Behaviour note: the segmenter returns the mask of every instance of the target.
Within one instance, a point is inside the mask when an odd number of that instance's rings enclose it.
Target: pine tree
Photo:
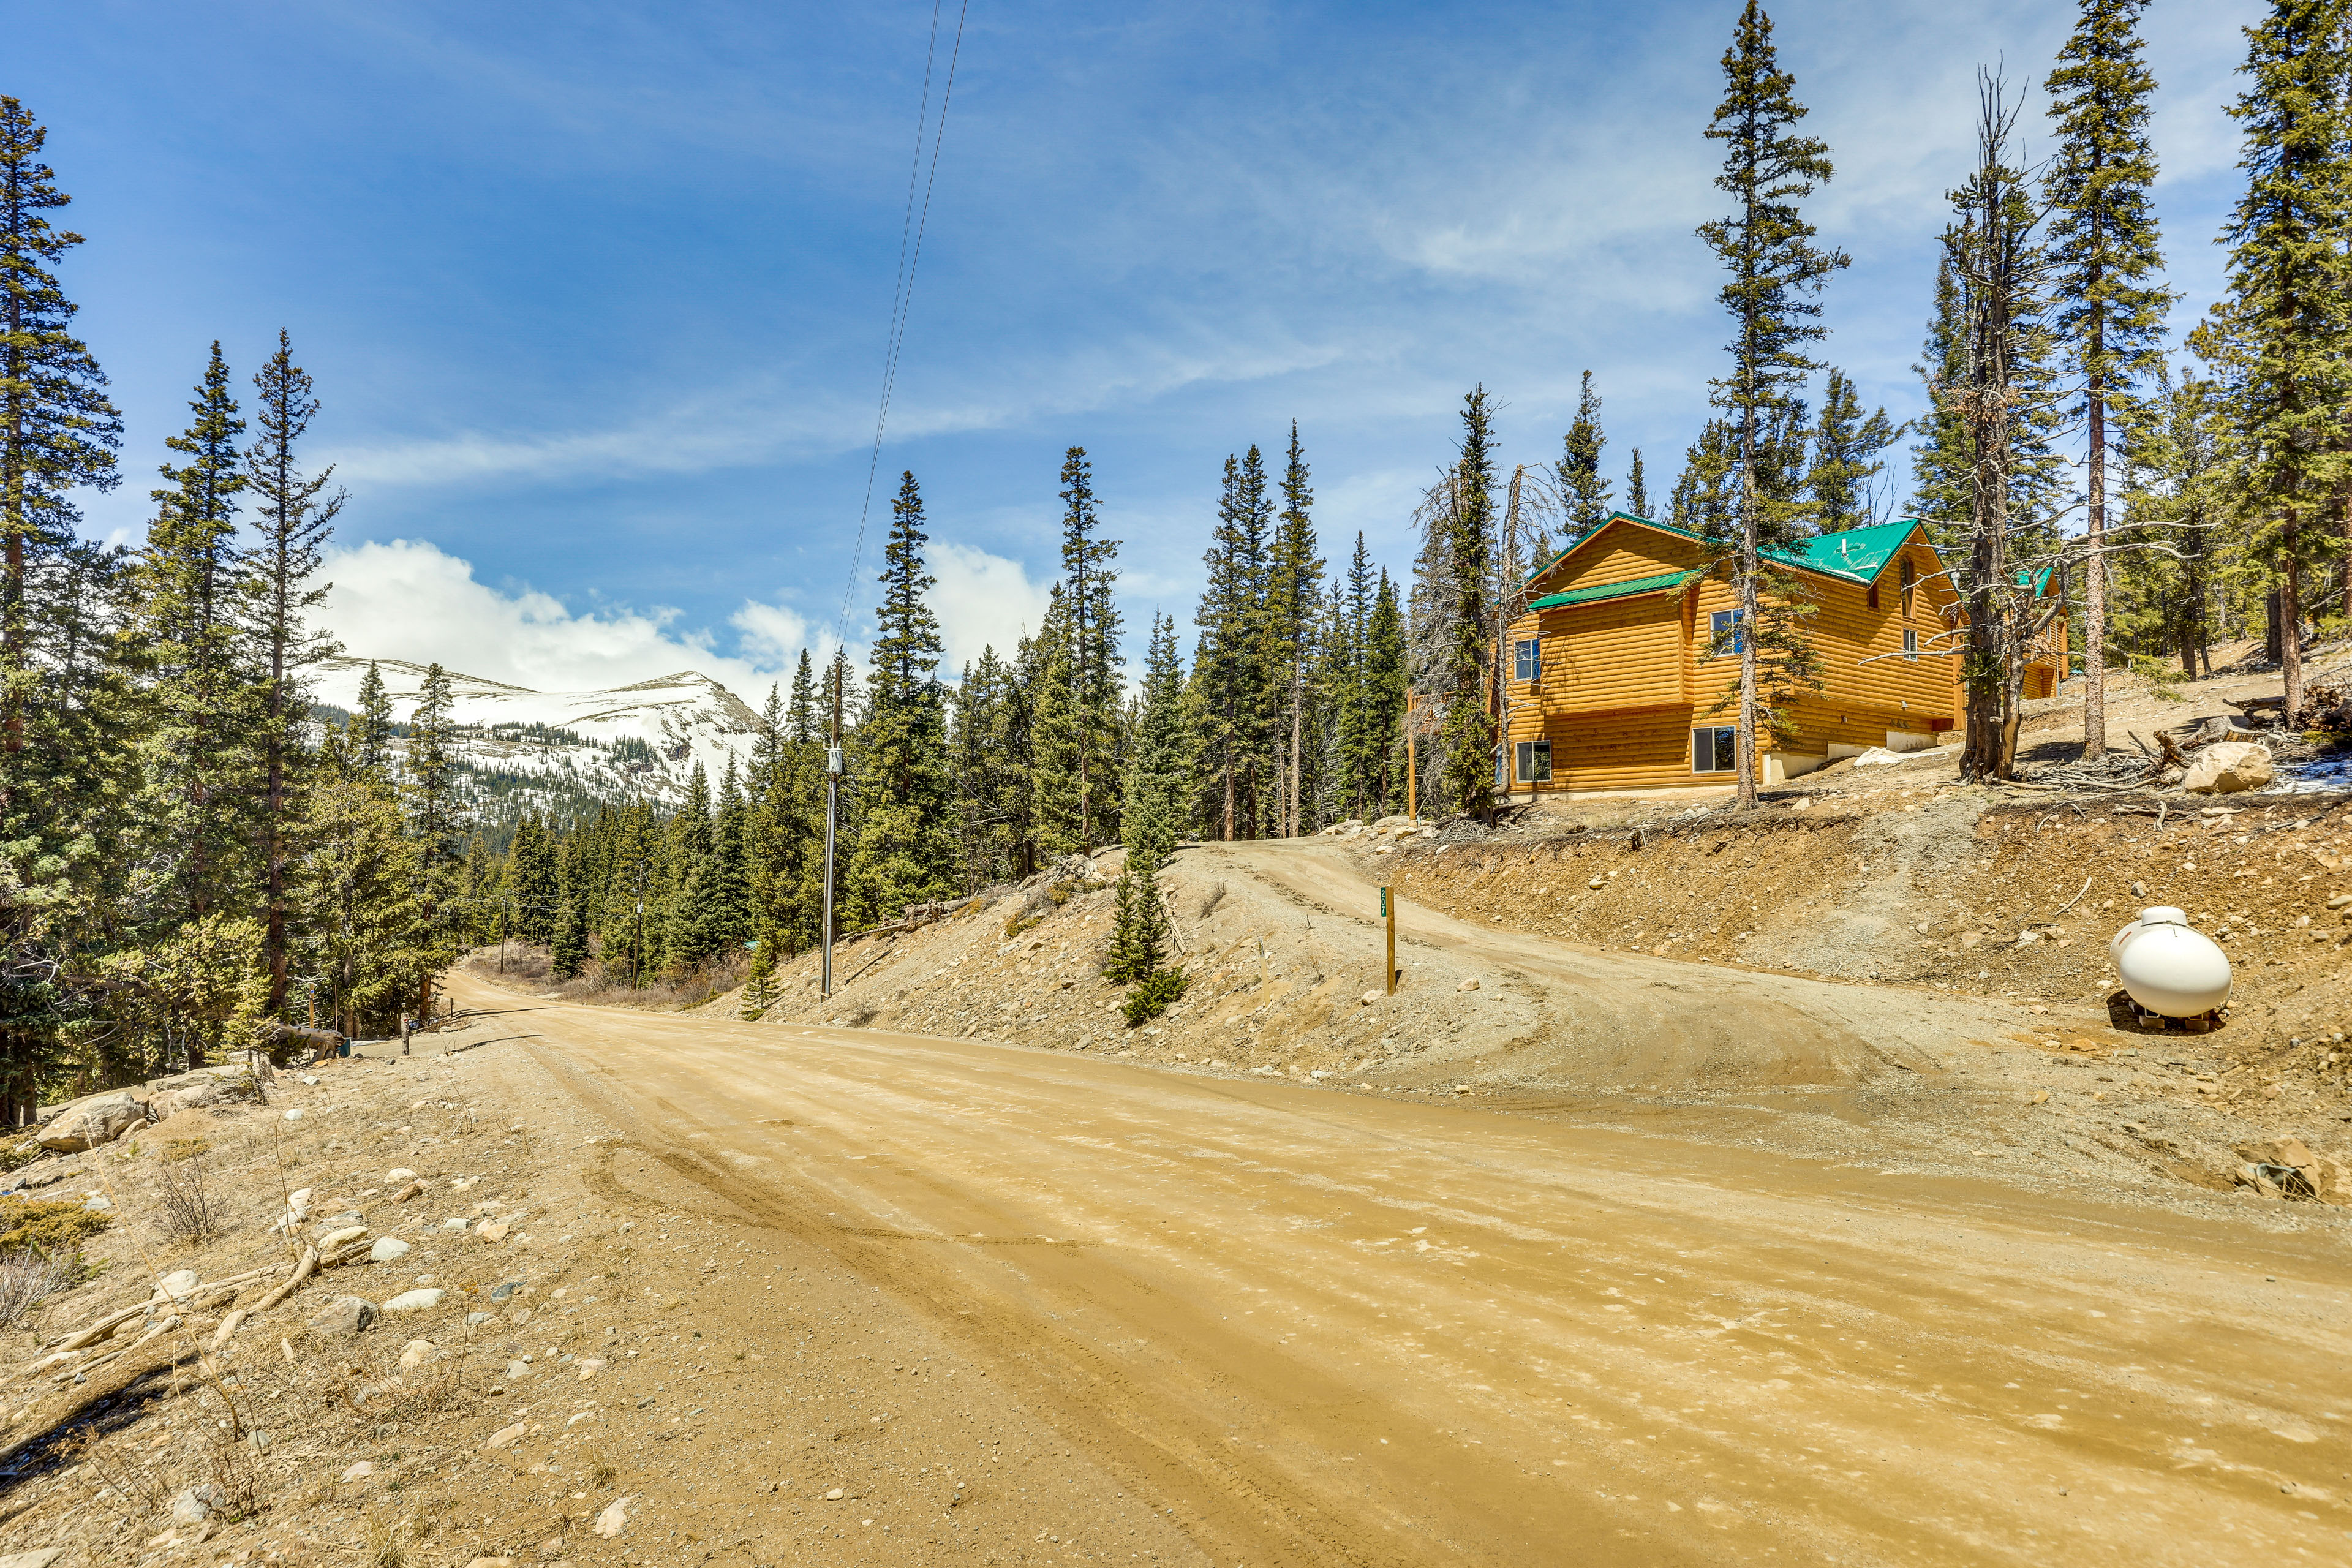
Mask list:
[[[1489,581],[1495,547],[1494,489],[1497,477],[1492,442],[1490,396],[1480,384],[1464,398],[1462,448],[1450,478],[1444,537],[1452,613],[1440,670],[1444,713],[1443,730],[1445,750],[1443,775],[1447,801],[1455,814],[1479,816],[1492,826],[1496,767],[1495,724],[1486,691],[1494,628],[1489,615]]]
[[[147,827],[168,893],[156,914],[169,922],[246,910],[255,884],[256,759],[251,742],[259,720],[261,691],[244,627],[249,582],[236,540],[237,499],[247,483],[236,442],[245,426],[230,392],[229,374],[216,342],[190,405],[193,416],[187,430],[165,442],[184,461],[161,465],[166,487],[150,492],[157,508],[142,563],[141,595],[153,722],[149,740]]]
[[[1843,531],[1870,524],[1876,520],[1877,480],[1886,465],[1877,455],[1894,443],[1896,433],[1882,406],[1865,417],[1853,384],[1838,368],[1830,370],[1819,420],[1811,433],[1812,459],[1804,475],[1803,489],[1813,509],[1811,520],[1822,532]]]
[[[2084,758],[2096,758],[2105,751],[2105,673],[2107,602],[2106,479],[2111,418],[2129,416],[2137,384],[2156,367],[2170,292],[2152,279],[2163,267],[2151,195],[2158,165],[2147,131],[2155,80],[2146,67],[2136,26],[2147,0],[2079,0],[2079,21],[2045,84],[2059,140],[2045,177],[2055,311],[2052,323],[2079,383],[2085,426]]]
[[[1366,782],[1373,802],[1363,814],[1374,817],[1413,810],[1407,790],[1404,731],[1408,689],[1406,622],[1395,586],[1383,569],[1367,627],[1361,682],[1363,745],[1367,769],[1378,769]]]
[[[1186,816],[1185,795],[1190,770],[1183,710],[1184,679],[1173,616],[1155,618],[1148,648],[1139,715],[1129,752],[1126,793],[1128,807],[1122,825],[1129,866],[1157,865],[1170,854],[1182,836]]]
[[[1713,383],[1715,400],[1738,426],[1740,479],[1736,531],[1719,530],[1713,538],[1728,559],[1740,619],[1756,627],[1764,580],[1763,550],[1793,542],[1801,511],[1795,503],[1771,500],[1759,492],[1757,473],[1759,424],[1817,363],[1804,353],[1805,345],[1824,336],[1818,296],[1829,274],[1849,264],[1845,254],[1814,245],[1815,228],[1802,218],[1796,204],[1833,174],[1825,142],[1792,132],[1807,110],[1792,98],[1793,78],[1779,68],[1770,23],[1757,0],[1748,1],[1723,63],[1727,90],[1705,134],[1726,144],[1726,158],[1716,185],[1734,199],[1736,211],[1697,230],[1732,276],[1719,295],[1735,323],[1731,373]],[[1740,687],[1737,725],[1738,795],[1743,809],[1757,805],[1759,637],[1739,637]]]
[[[1033,647],[1034,679],[1030,743],[1029,791],[1036,845],[1041,855],[1053,859],[1085,848],[1081,763],[1084,749],[1075,670],[1077,661],[1074,604],[1061,583],[1055,583],[1049,596],[1049,606]]]
[[[302,795],[301,855],[292,865],[289,881],[293,926],[306,970],[323,978],[336,1026],[349,1036],[387,1035],[397,1029],[399,1015],[447,958],[431,926],[424,899],[418,841],[404,831],[400,808],[383,785],[366,776],[325,773]]]
[[[1627,486],[1626,509],[1631,515],[1647,520],[1651,518],[1650,504],[1641,448],[1635,447],[1631,450]]]
[[[94,918],[98,883],[121,858],[100,854],[115,832],[128,749],[114,742],[127,696],[107,658],[58,658],[58,637],[88,631],[110,638],[120,574],[107,553],[75,545],[76,490],[113,489],[121,425],[97,360],[71,330],[76,311],[54,269],[82,236],[53,226],[46,216],[70,204],[42,159],[46,132],[16,98],[0,96],[0,881],[9,889],[0,922],[0,1112],[11,1125],[30,1121],[42,1073],[59,1052],[62,999],[54,980],[62,942]]]
[[[775,978],[774,939],[771,936],[758,939],[741,992],[738,1016],[746,1021],[757,1022],[775,1005],[780,994]]]
[[[454,930],[443,905],[462,814],[457,790],[457,733],[453,693],[448,676],[437,661],[430,664],[412,713],[404,763],[412,830],[416,841],[418,871],[424,890],[425,916],[441,959],[424,974],[419,998],[419,1016],[430,1011],[432,977],[456,952]]]
[[[345,497],[326,494],[332,468],[311,477],[299,470],[294,450],[319,410],[310,378],[291,358],[289,336],[281,329],[278,350],[255,379],[258,437],[247,454],[247,481],[254,493],[261,543],[255,564],[259,579],[256,636],[266,650],[267,674],[261,736],[264,801],[260,846],[265,875],[265,954],[269,969],[268,1014],[283,1017],[288,1001],[289,946],[286,883],[302,733],[310,708],[304,674],[339,648],[331,637],[306,626],[304,616],[325,600],[327,586],[315,584],[323,547]]]
[[[925,519],[919,487],[910,470],[903,474],[880,581],[885,586],[867,692],[868,710],[858,735],[857,827],[844,879],[850,917],[860,924],[898,919],[905,905],[942,900],[954,892],[957,860],[950,786],[945,770],[945,694],[933,674],[941,650],[937,621],[924,596],[935,584],[924,563]]]
[[[1315,656],[1313,631],[1323,565],[1311,517],[1313,495],[1297,423],[1294,419],[1280,489],[1282,500],[1268,563],[1265,667],[1275,704],[1270,732],[1282,759],[1277,767],[1280,782],[1271,832],[1293,837],[1305,832],[1307,739],[1313,723],[1311,710],[1318,696],[1309,680],[1309,666]]]
[[[551,948],[551,971],[556,979],[568,981],[579,975],[589,955],[587,911],[584,896],[567,890],[562,897]]]
[[[376,661],[371,660],[363,676],[358,695],[359,711],[353,717],[356,731],[354,759],[361,768],[378,776],[387,776],[391,763],[391,744],[396,730],[392,706]]]
[[[1738,431],[1729,421],[1712,417],[1704,426],[1697,440],[1686,448],[1684,468],[1668,494],[1667,520],[1680,529],[1715,538],[1738,531],[1739,483]]]
[[[730,755],[716,801],[709,897],[706,917],[706,939],[709,952],[732,955],[740,952],[752,929],[749,879],[750,805],[744,797],[734,757]]]
[[[1599,420],[1601,400],[1592,388],[1592,372],[1582,372],[1577,414],[1564,438],[1563,457],[1554,465],[1559,496],[1567,513],[1567,542],[1571,544],[1601,526],[1609,514],[1612,486],[1601,478],[1601,458],[1607,442]]]
[[[2273,578],[2285,710],[2292,724],[2304,708],[2303,618],[2305,574],[2331,562],[2341,542],[2326,524],[2347,478],[2343,422],[2351,365],[2343,349],[2352,296],[2346,244],[2352,234],[2352,181],[2347,180],[2347,10],[2335,0],[2273,0],[2264,19],[2249,30],[2248,86],[2230,112],[2243,127],[2246,186],[2227,227],[2229,294],[2192,338],[2192,346],[2219,372],[2243,457],[2240,481],[2251,523],[2248,545]]]
[[[2210,647],[2215,635],[2211,606],[2217,584],[2215,531],[2227,510],[2221,403],[2214,384],[2190,375],[2175,384],[2169,366],[2158,362],[2156,395],[2125,425],[2128,501],[2124,531],[2136,548],[2119,553],[2120,597],[2116,624],[2138,644],[2179,658],[2184,678],[2212,675]]]
[[[1199,729],[1203,811],[1216,837],[1227,841],[1258,836],[1261,782],[1266,761],[1266,673],[1263,660],[1269,577],[1267,507],[1260,452],[1252,446],[1244,460],[1227,457],[1213,545],[1203,557],[1208,577],[1194,622],[1202,633],[1192,678],[1200,685]]]
[[[1065,505],[1061,561],[1067,595],[1069,671],[1079,847],[1091,850],[1117,820],[1117,718],[1123,658],[1118,650],[1120,621],[1115,597],[1117,541],[1097,538],[1100,524],[1085,448],[1072,446],[1066,453],[1060,497]]]

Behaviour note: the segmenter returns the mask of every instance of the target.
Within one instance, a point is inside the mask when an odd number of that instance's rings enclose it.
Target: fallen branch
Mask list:
[[[152,1327],[137,1340],[127,1345],[100,1356],[78,1367],[70,1368],[55,1375],[53,1381],[61,1382],[79,1377],[127,1355],[164,1334],[177,1331],[181,1327],[182,1320],[179,1315],[173,1314]]]
[[[255,1304],[250,1312],[257,1314],[280,1302],[318,1269],[319,1255],[315,1247],[305,1247],[302,1258],[292,1273],[287,1279]]]
[[[175,1300],[187,1300],[227,1287],[244,1284],[273,1271],[267,1267],[197,1286],[179,1298],[171,1297],[159,1289],[148,1300],[120,1310],[68,1335],[49,1346],[51,1352],[74,1352],[106,1337],[123,1322]]]
[[[2087,875],[2083,886],[2074,896],[2054,912],[2062,914],[2074,906],[2087,891],[2093,879]]]

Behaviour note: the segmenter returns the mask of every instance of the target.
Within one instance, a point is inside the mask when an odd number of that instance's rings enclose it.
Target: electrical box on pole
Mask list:
[[[1396,988],[1397,973],[1396,957],[1396,921],[1395,902],[1392,887],[1383,885],[1380,889],[1381,911],[1384,921],[1386,934],[1386,993],[1392,995]]]

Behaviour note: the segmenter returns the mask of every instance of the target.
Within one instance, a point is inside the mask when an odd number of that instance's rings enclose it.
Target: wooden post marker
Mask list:
[[[1392,995],[1396,988],[1396,922],[1395,901],[1391,887],[1384,885],[1380,889],[1381,912],[1384,918],[1386,931],[1386,993]]]

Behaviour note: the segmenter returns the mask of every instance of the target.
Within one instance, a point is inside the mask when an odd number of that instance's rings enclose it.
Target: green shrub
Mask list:
[[[29,1249],[52,1257],[69,1257],[78,1252],[82,1239],[109,1228],[113,1217],[110,1211],[86,1209],[79,1200],[33,1201],[12,1196],[0,1198],[0,1255]]]
[[[1123,1014],[1129,1027],[1135,1027],[1161,1014],[1182,995],[1188,984],[1188,977],[1181,969],[1162,969],[1138,982],[1130,990],[1123,1004]]]

